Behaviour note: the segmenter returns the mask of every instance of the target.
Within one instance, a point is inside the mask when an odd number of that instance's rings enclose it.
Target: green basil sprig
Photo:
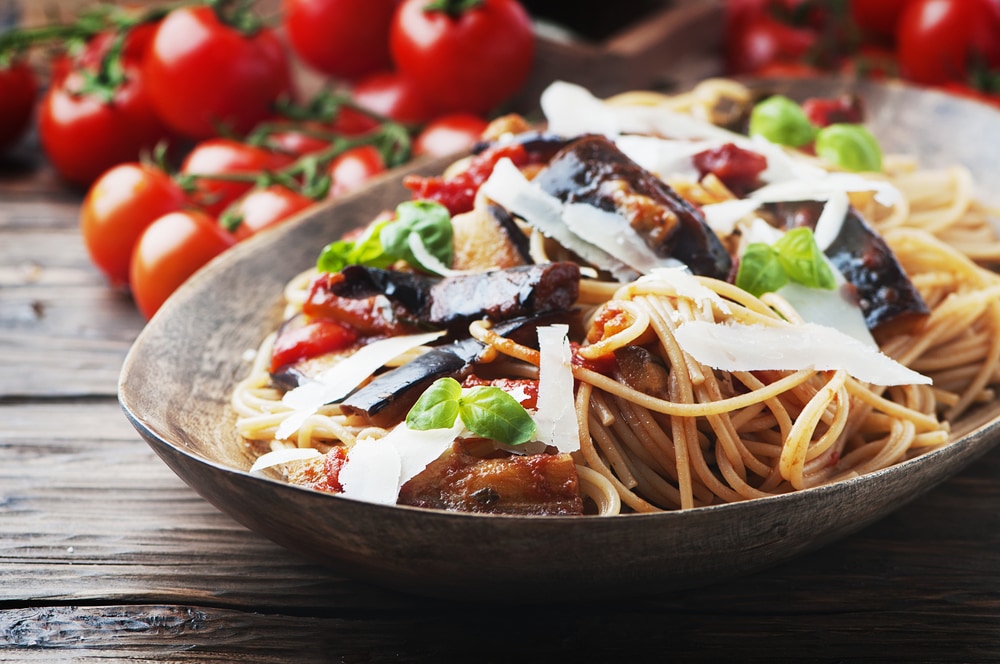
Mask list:
[[[449,266],[453,258],[453,229],[449,212],[444,206],[432,201],[420,200],[401,203],[396,209],[395,218],[371,226],[361,237],[354,241],[341,240],[329,244],[321,251],[316,267],[322,272],[338,272],[348,265],[355,264],[382,268],[387,267],[398,260],[403,260],[415,267],[431,271],[417,260],[410,248],[409,239],[411,234],[416,234],[426,249],[444,265]]]
[[[791,281],[813,288],[831,290],[836,286],[835,277],[816,241],[812,229],[801,227],[789,231],[773,245],[762,243],[750,243],[741,257],[735,285],[758,297],[764,293],[776,291]]]
[[[520,403],[509,394],[501,389],[493,386],[478,386],[465,391],[454,378],[441,378],[434,382],[421,396],[407,414],[406,423],[410,429],[425,430],[441,428],[451,428],[459,417],[468,430],[479,436],[510,445],[517,445],[530,441],[536,430],[535,422]]]

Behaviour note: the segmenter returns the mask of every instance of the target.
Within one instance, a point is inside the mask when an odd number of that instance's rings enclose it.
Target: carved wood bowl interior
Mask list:
[[[678,512],[600,517],[521,517],[476,515],[368,504],[292,486],[246,473],[252,461],[239,442],[229,401],[231,389],[249,368],[244,354],[279,324],[282,289],[286,281],[313,263],[322,245],[409,197],[397,172],[333,205],[320,206],[291,222],[234,248],[202,270],[174,295],[140,334],[123,365],[119,398],[127,417],[160,457],[204,498],[255,532],[339,572],[397,590],[445,598],[528,602],[601,596],[627,596],[695,586],[764,569],[859,530],[958,472],[997,442],[1000,407],[989,404],[961,422],[956,443],[885,470],[851,480],[781,496]],[[900,85],[803,80],[767,82],[769,86],[798,98],[853,87],[864,96],[873,128],[887,150],[916,153],[926,165],[966,164],[974,171],[982,195],[996,203],[1000,194],[987,188],[1000,180],[994,139],[1000,138],[1000,113],[983,105]],[[419,164],[422,173],[439,173],[445,161]]]

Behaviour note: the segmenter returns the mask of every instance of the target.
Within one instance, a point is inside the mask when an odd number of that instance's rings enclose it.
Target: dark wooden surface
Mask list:
[[[274,662],[533,661],[720,660],[822,662],[867,661],[989,661],[1000,659],[1000,448],[960,475],[856,536],[761,574],[700,589],[618,602],[536,605],[559,598],[526,597],[522,606],[489,606],[470,596],[467,603],[442,603],[402,595],[356,582],[339,572],[311,564],[246,530],[198,497],[159,460],[127,423],[116,401],[117,376],[124,354],[143,324],[127,295],[110,290],[88,260],[76,226],[80,193],[61,184],[39,158],[30,140],[15,156],[0,163],[0,661],[209,661]]]

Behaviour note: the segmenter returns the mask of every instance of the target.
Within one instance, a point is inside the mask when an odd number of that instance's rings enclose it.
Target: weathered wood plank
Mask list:
[[[651,611],[646,607],[595,606],[519,609],[514,616],[505,616],[499,607],[455,607],[392,615],[349,614],[321,617],[235,612],[201,606],[124,606],[37,608],[0,611],[0,643],[20,661],[44,661],[72,654],[73,658],[155,661],[221,661],[256,662],[352,661],[375,662],[446,661],[502,662],[515,661],[652,661],[806,661],[984,661],[1000,654],[1000,629],[986,610],[955,624],[945,606],[906,612],[873,610],[863,607],[847,613],[790,613],[781,606],[763,607],[755,613],[742,614],[720,607],[709,616],[685,611]]]

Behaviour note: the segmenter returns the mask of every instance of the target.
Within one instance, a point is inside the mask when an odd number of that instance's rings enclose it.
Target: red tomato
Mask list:
[[[478,116],[467,114],[452,114],[433,119],[416,137],[413,144],[413,154],[417,156],[422,155],[444,156],[470,150],[481,138],[488,124],[485,120]]]
[[[113,286],[122,286],[128,283],[131,254],[140,235],[156,219],[165,214],[182,209],[187,202],[186,195],[178,185],[163,171],[137,163],[126,163],[111,168],[96,181],[85,196],[80,213],[80,225],[83,239],[92,261],[107,277]]]
[[[529,15],[516,0],[487,0],[452,14],[437,8],[429,8],[428,0],[403,0],[393,19],[390,35],[390,49],[397,68],[406,77],[414,81],[424,95],[435,102],[442,112],[486,113],[518,91],[525,82],[531,70],[535,47],[534,34]]]
[[[749,18],[732,34],[728,35],[726,42],[726,57],[728,70],[734,74],[755,72],[775,62],[798,62],[817,44],[818,35],[811,30],[804,28],[797,28],[784,24],[765,14],[759,14]]]
[[[428,100],[413,81],[394,72],[377,72],[358,81],[353,88],[351,95],[357,105],[374,113],[402,123],[420,123],[425,122],[437,114],[435,107]]]
[[[0,152],[17,142],[29,126],[35,104],[37,91],[37,80],[34,73],[25,60],[15,60],[6,66],[0,65]]]
[[[894,38],[896,27],[904,9],[910,0],[850,0],[849,4],[850,16],[856,27],[861,31],[862,35],[890,40]]]
[[[241,241],[265,229],[276,225],[297,213],[312,206],[314,200],[279,185],[273,185],[268,187],[252,190],[228,207],[220,218],[220,223],[233,234],[237,240]]]
[[[275,372],[285,366],[306,359],[343,349],[355,342],[358,335],[345,325],[332,320],[320,318],[294,327],[288,324],[284,325],[276,338],[272,353],[271,371]]]
[[[354,79],[376,71],[388,69],[390,65],[388,38],[390,22],[398,0],[282,0],[283,23],[293,50],[306,63],[322,73],[337,78]]]
[[[1000,68],[1000,4],[994,0],[913,0],[905,9],[898,24],[897,43],[900,69],[903,76],[918,83],[933,84],[966,80],[972,71]]]
[[[336,116],[330,125],[330,129],[337,133],[352,136],[363,134],[376,128],[379,124],[378,120],[367,115],[362,112],[346,106],[342,106],[338,111]]]
[[[335,198],[356,189],[377,175],[386,171],[386,166],[381,154],[378,149],[371,145],[364,145],[347,150],[333,160],[328,167],[328,173],[331,178],[331,184],[327,198]]]
[[[180,211],[169,213],[156,219],[141,235],[135,247],[130,264],[130,282],[137,307],[146,318],[151,318],[169,296],[185,281],[200,268],[235,243],[233,236],[220,227],[212,217],[197,211]]]
[[[140,24],[130,29],[125,39],[122,50],[122,55],[125,61],[140,65],[144,60],[159,24],[158,22],[149,22]],[[100,66],[102,59],[108,54],[117,35],[114,31],[109,30],[98,34],[91,38],[75,58],[76,67],[93,68]]]
[[[296,158],[322,151],[329,147],[329,141],[310,134],[308,131],[293,126],[287,129],[273,132],[268,135],[266,143],[269,148]],[[324,128],[316,127],[320,131]]]
[[[243,135],[261,121],[273,115],[276,99],[292,95],[292,83],[287,55],[274,31],[265,26],[248,35],[221,22],[211,6],[188,6],[174,9],[163,20],[152,41],[145,63],[145,71],[154,105],[167,124],[180,134],[197,139],[215,136],[221,127]]]
[[[217,138],[202,141],[188,154],[180,169],[181,174],[188,176],[202,176],[236,174],[254,174],[278,170],[292,163],[292,157],[227,138]],[[198,178],[190,202],[213,215],[218,215],[231,203],[254,187],[254,181],[231,181],[207,177]]]
[[[83,92],[84,75],[76,70],[50,87],[42,100],[39,110],[39,135],[46,154],[57,172],[69,181],[86,186],[111,167],[124,162],[136,161],[144,151],[150,151],[160,142],[169,138],[169,131],[152,107],[145,82],[138,67],[124,62],[125,82],[114,90],[111,100],[107,102],[97,94]]]

